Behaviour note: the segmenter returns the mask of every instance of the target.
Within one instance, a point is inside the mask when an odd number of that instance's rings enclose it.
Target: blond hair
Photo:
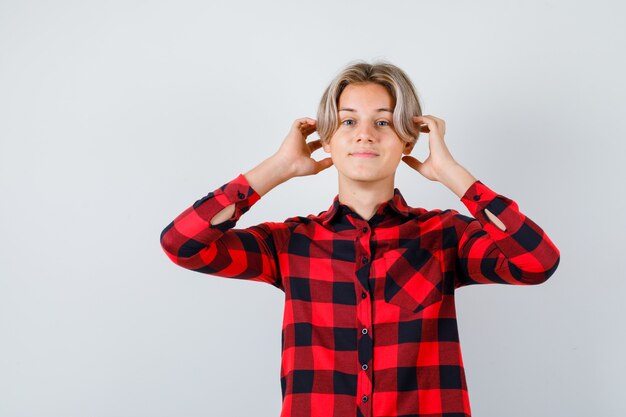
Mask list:
[[[338,108],[339,97],[348,84],[376,83],[386,88],[393,100],[393,124],[395,132],[404,142],[415,143],[419,136],[419,129],[413,121],[412,116],[422,116],[421,105],[414,85],[404,71],[392,64],[384,61],[377,61],[371,64],[364,61],[356,61],[344,68],[331,82],[322,95],[317,114],[317,131],[323,143],[328,143],[339,127]]]

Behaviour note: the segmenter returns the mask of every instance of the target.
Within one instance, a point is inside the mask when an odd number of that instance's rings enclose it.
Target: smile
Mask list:
[[[378,156],[377,154],[371,153],[353,153],[352,156],[360,158],[373,158]]]

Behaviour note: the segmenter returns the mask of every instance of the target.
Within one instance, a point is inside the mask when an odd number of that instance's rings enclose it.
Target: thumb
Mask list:
[[[328,168],[333,165],[332,157],[328,157],[321,160],[316,163],[316,174]]]
[[[403,157],[402,158],[402,162],[403,161],[408,165],[417,171],[420,172],[423,163],[411,156],[407,155]]]

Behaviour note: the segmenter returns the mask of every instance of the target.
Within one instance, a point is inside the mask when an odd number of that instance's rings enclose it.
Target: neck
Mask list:
[[[338,197],[340,203],[348,206],[361,217],[367,221],[375,214],[379,205],[393,198],[394,194],[394,176],[376,182],[352,180],[339,176],[339,190]]]

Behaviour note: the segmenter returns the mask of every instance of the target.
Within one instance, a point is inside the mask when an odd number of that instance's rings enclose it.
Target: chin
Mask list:
[[[352,181],[369,182],[375,182],[383,180],[386,177],[372,174],[364,173],[362,174],[344,175],[344,177]]]

